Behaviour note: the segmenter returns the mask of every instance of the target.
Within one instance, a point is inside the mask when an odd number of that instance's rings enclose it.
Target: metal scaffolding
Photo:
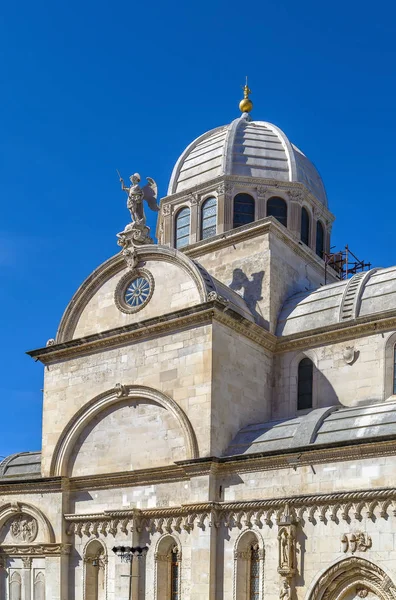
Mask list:
[[[347,244],[344,249],[337,252],[324,253],[325,269],[325,285],[327,282],[327,273],[328,267],[331,267],[337,274],[340,280],[345,280],[357,273],[371,269],[371,263],[367,263],[358,259],[349,248]]]

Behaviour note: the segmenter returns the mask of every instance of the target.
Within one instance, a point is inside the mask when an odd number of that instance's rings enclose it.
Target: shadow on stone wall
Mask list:
[[[263,299],[262,290],[264,275],[264,270],[256,273],[252,273],[251,279],[244,273],[242,269],[236,268],[233,272],[233,278],[231,283],[229,286],[233,291],[240,292],[242,289],[242,296],[255,319],[256,323],[268,329],[269,325],[268,321],[263,318],[259,311],[258,302]]]

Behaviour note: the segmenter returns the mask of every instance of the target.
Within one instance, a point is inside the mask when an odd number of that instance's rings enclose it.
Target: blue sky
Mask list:
[[[48,338],[54,337],[63,310],[81,281],[101,262],[118,251],[115,235],[128,221],[124,195],[120,192],[115,168],[126,176],[135,171],[155,178],[164,196],[174,162],[187,144],[204,131],[231,121],[239,115],[238,107],[244,76],[248,74],[254,105],[253,118],[274,122],[313,160],[324,178],[332,212],[337,216],[332,243],[338,248],[348,243],[353,251],[376,266],[396,264],[394,240],[395,194],[396,7],[393,2],[287,0],[241,2],[209,0],[140,3],[122,0],[115,2],[70,0],[66,3],[22,0],[18,2],[3,2],[0,11],[0,217],[1,339],[0,384],[1,395],[0,455],[40,448],[43,367],[24,355],[24,351],[43,346]]]

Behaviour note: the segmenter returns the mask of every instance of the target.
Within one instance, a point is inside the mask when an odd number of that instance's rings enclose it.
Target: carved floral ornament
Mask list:
[[[307,521],[314,525],[319,522],[335,521],[333,522],[381,518],[386,519],[396,515],[396,494],[394,490],[379,490],[368,492],[344,493],[315,497],[292,499],[285,505],[284,500],[225,504],[218,503],[193,505],[153,510],[142,510],[113,512],[100,515],[64,515],[68,525],[67,535],[92,536],[111,534],[115,536],[119,533],[127,533],[133,530],[166,533],[190,531],[196,528],[219,527],[246,529],[277,525],[284,528],[284,515],[288,510],[290,515],[289,531]],[[286,546],[294,557],[295,547],[295,528]],[[288,568],[295,568],[295,562],[289,558]],[[364,543],[369,543],[366,537]]]

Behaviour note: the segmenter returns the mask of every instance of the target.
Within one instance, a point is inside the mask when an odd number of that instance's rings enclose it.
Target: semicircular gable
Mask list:
[[[5,527],[13,521],[17,523],[20,522],[21,526],[16,533],[20,535],[19,543],[28,543],[32,541],[48,543],[53,543],[55,540],[54,533],[51,525],[47,518],[41,510],[30,504],[23,502],[10,502],[0,506],[0,532],[2,543],[4,543],[4,539],[7,534]],[[32,526],[36,523],[37,530],[34,532]],[[24,518],[26,522],[24,527],[23,523]],[[31,535],[31,539],[26,536]]]
[[[78,411],[65,428],[54,450],[50,471],[51,475],[59,476],[67,474],[70,470],[70,460],[75,463],[77,453],[75,452],[76,444],[81,446],[84,442],[80,436],[93,422],[95,426],[95,419],[101,416],[110,417],[108,433],[102,431],[102,438],[109,437],[107,441],[111,442],[111,437],[117,429],[112,422],[112,412],[117,406],[129,408],[127,402],[145,402],[149,405],[158,405],[174,421],[181,433],[183,444],[184,458],[189,459],[199,458],[198,446],[194,430],[186,414],[173,399],[161,392],[145,386],[121,385],[98,395]],[[131,470],[136,467],[132,465],[127,468],[118,469],[112,465],[108,472],[113,472],[117,470]],[[123,434],[131,441],[133,434],[133,420],[130,420],[132,430]],[[158,415],[150,412],[147,416],[155,425]],[[156,440],[157,430],[146,435],[147,439]],[[85,466],[81,463],[78,474],[85,474]],[[134,449],[139,448],[139,442],[134,441]],[[173,430],[168,437],[173,438]],[[140,427],[144,433],[145,427]],[[145,423],[146,430],[149,425]],[[134,430],[139,429],[139,425]],[[153,464],[152,460],[148,462]]]
[[[206,301],[209,293],[215,290],[211,277],[180,251],[163,246],[151,245],[136,247],[137,268],[150,273],[152,279],[150,301],[140,310],[131,314],[127,314],[118,308],[115,301],[117,285],[123,277],[127,277],[128,269],[122,253],[111,258],[95,270],[78,289],[65,311],[58,330],[56,342],[61,343],[78,338],[134,323],[195,305]],[[131,282],[135,275],[131,272]]]

